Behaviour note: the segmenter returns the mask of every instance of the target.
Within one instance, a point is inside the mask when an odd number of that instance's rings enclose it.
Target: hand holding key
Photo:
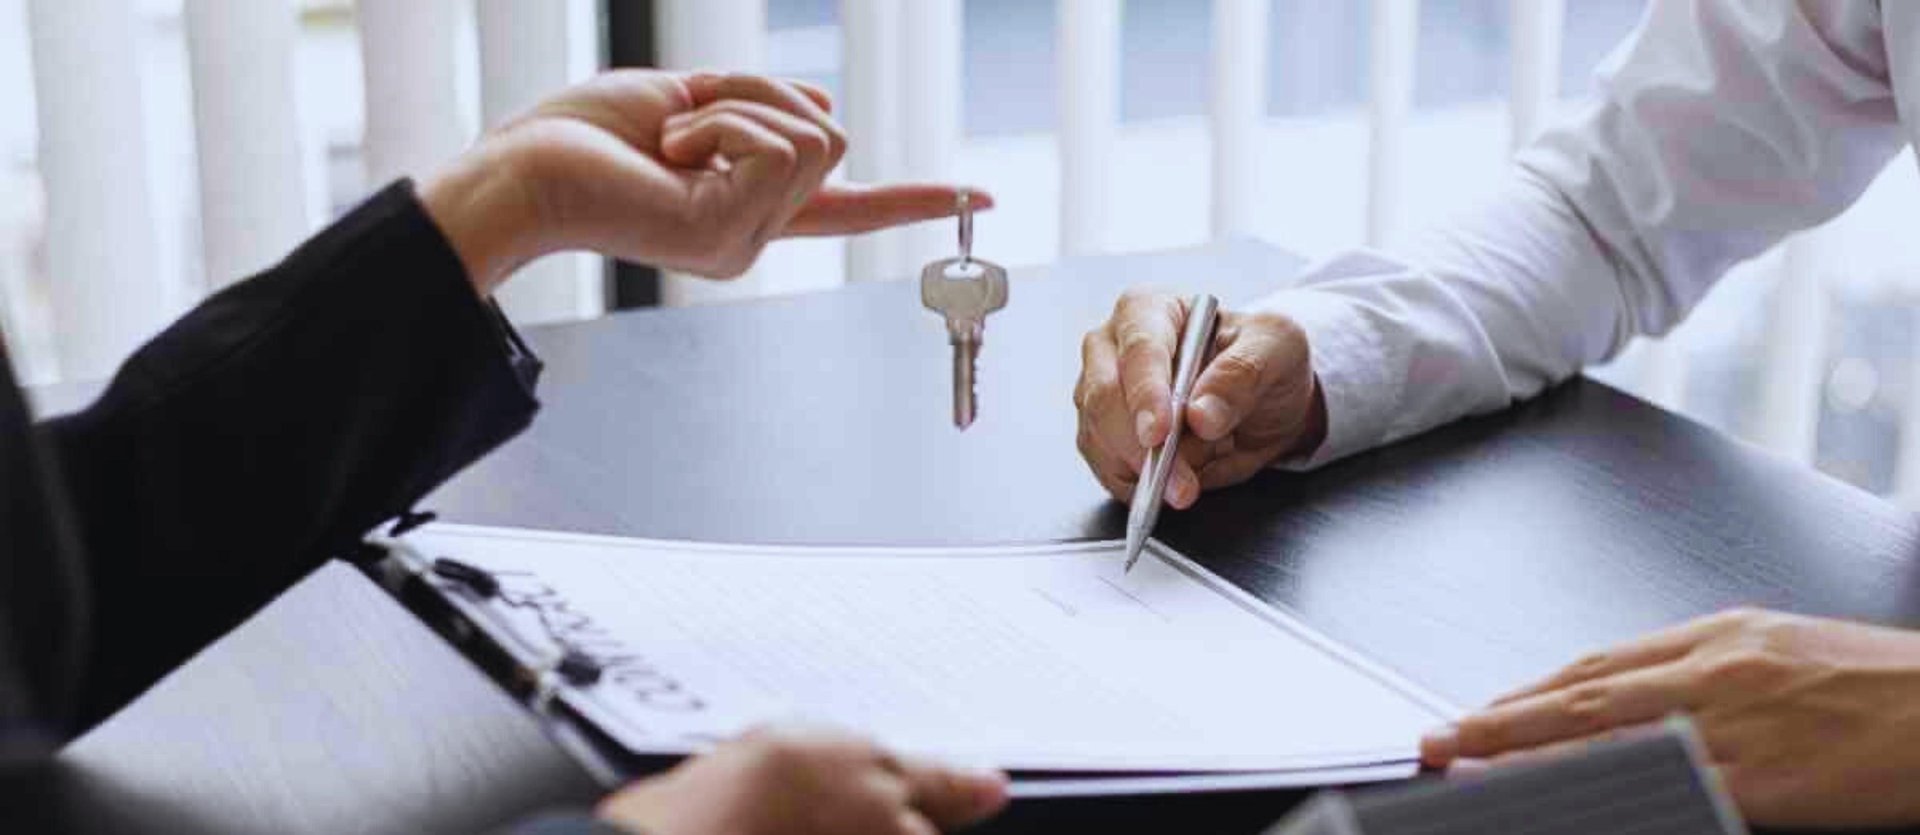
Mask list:
[[[960,256],[930,263],[923,271],[921,285],[923,305],[945,318],[952,352],[953,417],[956,428],[964,430],[972,424],[977,414],[975,379],[978,354],[983,341],[985,317],[1006,305],[1008,298],[1007,280],[1004,268],[972,256],[972,207],[969,193],[961,191],[958,198]]]
[[[1177,509],[1190,506],[1202,491],[1241,482],[1284,456],[1309,452],[1318,447],[1325,434],[1325,409],[1309,364],[1306,336],[1292,321],[1275,313],[1249,313],[1221,310],[1210,361],[1201,371],[1183,415],[1187,431],[1162,498]],[[1132,289],[1119,300],[1109,320],[1084,336],[1083,367],[1073,398],[1079,415],[1078,448],[1101,485],[1119,501],[1129,502],[1151,449],[1164,441],[1173,425],[1171,379],[1178,341],[1189,312],[1185,297]]]

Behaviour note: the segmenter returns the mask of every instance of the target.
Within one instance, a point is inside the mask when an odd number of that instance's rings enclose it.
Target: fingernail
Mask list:
[[[1228,404],[1220,396],[1211,393],[1200,396],[1193,404],[1198,419],[1196,429],[1203,437],[1212,440],[1223,434],[1230,416]]]
[[[1420,742],[1420,755],[1423,763],[1435,767],[1444,767],[1458,756],[1458,737],[1453,727],[1448,726],[1432,730],[1424,734]]]
[[[1142,447],[1153,447],[1152,431],[1155,423],[1153,413],[1147,409],[1138,413],[1136,420],[1136,429],[1137,437]]]
[[[662,123],[665,130],[673,130],[685,124],[691,117],[690,113],[683,112],[668,116]]]
[[[1167,503],[1177,509],[1185,509],[1192,501],[1192,484],[1188,476],[1183,473],[1176,472],[1169,480],[1165,490],[1164,498]]]
[[[963,777],[967,786],[966,790],[975,809],[983,813],[995,811],[1007,803],[1007,778],[999,772],[964,772]]]

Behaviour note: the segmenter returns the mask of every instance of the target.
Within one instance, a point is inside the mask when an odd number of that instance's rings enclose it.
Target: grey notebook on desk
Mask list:
[[[1428,781],[1408,786],[1350,793],[1328,792],[1317,796],[1266,835],[1470,835],[1498,832],[1514,835],[1578,835],[1633,832],[1637,835],[1743,835],[1747,831],[1718,783],[1703,764],[1695,732],[1685,720],[1672,720],[1659,734],[1646,738],[1599,744],[1582,754],[1531,765],[1500,768],[1469,779]]]

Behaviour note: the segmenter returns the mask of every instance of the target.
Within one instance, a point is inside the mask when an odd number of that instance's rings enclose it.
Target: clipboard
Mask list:
[[[598,677],[598,670],[580,667],[577,660],[554,650],[544,636],[529,636],[512,626],[512,616],[496,607],[504,605],[492,578],[483,571],[444,557],[428,557],[409,546],[401,537],[435,518],[431,513],[409,513],[397,520],[385,534],[367,537],[351,561],[529,711],[547,735],[599,784],[609,790],[677,764],[684,756],[633,751],[562,696],[581,683],[576,677]],[[1386,782],[1411,776],[1405,763],[1260,771],[1215,772],[1010,770],[1009,794],[1016,799],[1292,791]]]

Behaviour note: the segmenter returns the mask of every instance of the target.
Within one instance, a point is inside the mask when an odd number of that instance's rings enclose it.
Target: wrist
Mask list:
[[[1304,460],[1314,455],[1324,443],[1327,436],[1328,422],[1324,393],[1316,373],[1309,372],[1309,382],[1311,394],[1301,431],[1292,448],[1282,459],[1289,460]]]
[[[490,295],[516,269],[546,252],[535,194],[511,147],[502,148],[486,141],[460,156],[420,185],[418,193],[423,206],[455,251],[478,295]]]

